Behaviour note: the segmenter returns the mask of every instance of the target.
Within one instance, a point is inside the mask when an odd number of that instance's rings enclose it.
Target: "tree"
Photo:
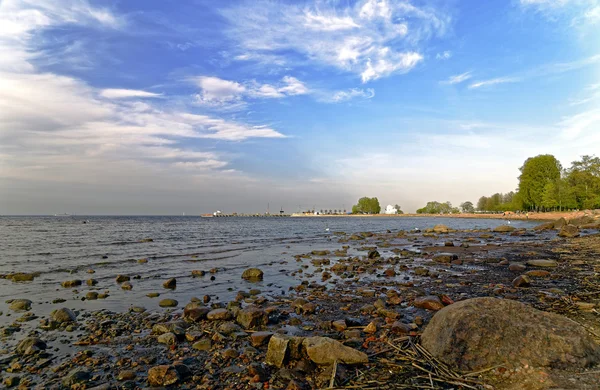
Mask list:
[[[543,207],[543,194],[547,183],[559,180],[561,176],[562,167],[559,161],[553,155],[539,155],[535,157],[528,158],[520,169],[521,173],[519,177],[519,192],[525,208],[538,210]]]
[[[395,208],[397,214],[403,214],[405,213],[401,210],[401,206],[397,204],[393,207]]]
[[[452,206],[451,202],[440,203],[436,201],[428,202],[426,206],[422,208],[417,210],[417,214],[443,214],[460,213],[459,209]]]
[[[357,204],[352,207],[352,214],[380,214],[381,208],[377,197],[371,198],[367,197],[363,197],[359,199]]]
[[[468,201],[461,203],[460,208],[461,208],[463,213],[474,213],[475,211],[475,209],[473,203],[469,201]]]
[[[600,158],[594,156],[584,155],[581,160],[572,162],[571,168],[567,170],[566,177],[570,187],[571,187],[577,204],[576,208],[585,209],[600,208]]]
[[[477,203],[477,209],[480,211],[486,211],[487,197],[483,196],[481,197],[480,197]]]

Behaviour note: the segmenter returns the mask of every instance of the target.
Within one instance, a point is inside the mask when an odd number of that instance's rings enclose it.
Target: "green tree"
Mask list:
[[[363,197],[359,199],[357,204],[352,207],[352,214],[380,214],[381,208],[377,197],[370,198],[368,197]]]
[[[405,213],[401,210],[401,206],[397,204],[394,207],[398,215],[399,214],[403,214]]]
[[[520,169],[521,173],[519,177],[519,193],[525,208],[538,210],[543,208],[543,196],[547,183],[559,180],[561,176],[562,167],[559,161],[553,155],[539,155],[535,157],[528,158]]]
[[[417,210],[417,214],[443,214],[458,213],[461,211],[457,208],[453,207],[452,206],[451,202],[440,203],[436,201],[432,201],[427,203],[425,207]]]
[[[463,213],[473,213],[475,212],[475,208],[472,202],[468,201],[461,203],[460,208],[461,208]]]
[[[581,160],[572,162],[571,168],[567,170],[566,178],[576,200],[576,208],[585,209],[600,208],[600,158],[594,156],[584,155]]]

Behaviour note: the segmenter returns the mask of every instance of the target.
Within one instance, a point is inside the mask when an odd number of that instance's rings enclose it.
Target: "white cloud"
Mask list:
[[[375,92],[372,88],[364,89],[353,88],[348,90],[336,91],[320,98],[320,101],[331,103],[339,103],[347,101],[356,98],[370,99],[375,96]]]
[[[91,7],[87,0],[66,0],[62,1],[46,0],[33,1],[21,0],[5,0],[0,3],[0,70],[16,70],[33,69],[29,62],[43,55],[43,51],[33,50],[38,43],[34,38],[37,31],[63,25],[82,25],[92,28],[119,28],[125,25],[125,19],[116,16],[109,10],[105,8]]]
[[[399,72],[403,73],[407,72],[424,58],[421,54],[414,52],[392,54],[385,48],[380,50],[381,52],[378,60],[374,62],[369,59],[367,61],[365,70],[361,74],[361,78],[363,83],[383,77],[395,72]]]
[[[366,82],[397,73],[408,72],[424,59],[418,48],[432,36],[444,34],[450,23],[450,18],[429,7],[417,7],[408,3],[383,0],[362,0],[350,5],[333,2],[321,2],[313,6],[303,6],[262,0],[245,2],[222,10],[222,15],[231,23],[227,32],[231,38],[240,42],[240,59],[249,60],[252,56],[265,54],[283,57],[283,52],[292,52],[310,62],[333,67],[358,75]]]
[[[100,91],[100,96],[110,99],[140,98],[153,98],[162,96],[162,94],[154,93],[141,90],[121,89],[104,89]]]
[[[520,80],[518,78],[508,77],[498,77],[500,78],[495,78],[476,82],[469,85],[469,88],[472,89],[495,85],[505,83],[512,83],[517,82]]]
[[[436,59],[439,60],[446,60],[451,58],[452,56],[452,52],[450,51],[444,51],[444,52],[436,54]]]
[[[221,104],[239,100],[246,89],[243,85],[233,81],[225,80],[215,77],[202,76],[194,79],[194,80],[201,89],[202,91],[197,100],[202,103],[217,104]]]
[[[292,76],[284,76],[278,84],[261,84],[253,80],[242,83],[222,79],[215,77],[207,77],[203,76],[191,79],[202,89],[200,93],[196,95],[196,102],[203,105],[213,106],[234,105],[239,105],[244,97],[257,98],[282,98],[287,96],[304,95],[310,92],[304,83]]]
[[[145,99],[163,96],[146,91],[123,89],[98,89],[77,78],[41,71],[32,63],[44,49],[37,38],[45,28],[73,25],[114,28],[120,26],[120,19],[104,9],[93,8],[85,1],[52,2],[43,0],[34,2],[8,0],[0,3],[0,160],[0,180],[28,180],[34,183],[67,181],[94,185],[121,182],[127,186],[141,176],[148,178],[149,170],[158,181],[183,172],[208,173],[212,171],[232,173],[227,157],[216,151],[199,151],[194,147],[184,147],[187,141],[207,139],[230,141],[241,141],[252,138],[281,138],[285,136],[268,126],[256,127],[250,124],[210,116],[187,113],[183,106],[165,106],[163,100],[151,101]],[[226,99],[245,87],[209,79],[200,81],[209,97],[215,99]],[[296,91],[297,85],[291,80],[285,86]],[[4,53],[14,54],[9,61],[4,58]]]
[[[451,84],[449,85],[457,84],[461,83],[471,78],[472,76],[471,72],[466,72],[461,74],[450,76],[447,80],[439,82],[442,84]]]

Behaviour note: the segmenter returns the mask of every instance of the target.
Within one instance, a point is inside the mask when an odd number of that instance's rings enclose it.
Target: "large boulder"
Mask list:
[[[338,341],[330,338],[314,336],[316,337],[309,337],[304,339],[302,345],[305,349],[308,356],[313,362],[319,365],[327,365],[334,364],[335,362],[347,364],[359,364],[368,363],[368,357],[365,353],[344,345]]]
[[[448,364],[463,371],[474,371],[498,365],[516,366],[526,364],[536,367],[557,366],[586,367],[600,362],[600,348],[582,326],[567,318],[556,314],[541,311],[522,303],[510,300],[486,297],[465,300],[450,305],[439,311],[432,319],[422,335],[422,343],[435,357]]]
[[[561,229],[558,235],[561,237],[570,238],[578,237],[580,235],[579,230],[576,225],[566,225],[561,228]]]

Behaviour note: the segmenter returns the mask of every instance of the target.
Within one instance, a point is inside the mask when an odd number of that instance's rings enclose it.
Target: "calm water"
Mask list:
[[[79,217],[0,217],[0,274],[19,272],[42,272],[33,282],[17,283],[0,278],[0,310],[5,313],[0,319],[0,324],[7,322],[8,305],[3,302],[11,298],[27,298],[33,301],[33,312],[38,315],[46,314],[58,306],[50,302],[58,297],[68,300],[62,305],[72,308],[126,310],[132,305],[142,305],[150,309],[157,309],[159,300],[145,297],[148,292],[161,292],[161,298],[174,298],[184,305],[193,296],[211,295],[214,299],[229,300],[241,289],[258,288],[267,293],[278,294],[299,282],[288,273],[299,268],[292,256],[317,249],[336,249],[342,247],[332,236],[333,231],[356,232],[427,228],[441,222],[456,229],[492,228],[506,222],[501,220],[468,219],[388,218],[222,218],[176,217]],[[264,282],[251,285],[240,278],[242,271],[251,265],[265,270]],[[97,278],[99,284],[95,287],[81,286],[76,293],[59,285],[62,280]],[[122,291],[114,280],[116,274],[139,275],[141,279],[132,281],[133,291]],[[82,302],[81,298],[88,290],[109,291],[109,299]],[[215,281],[210,281],[210,275],[200,278],[191,278],[191,269],[207,270],[219,268]],[[162,282],[169,277],[177,277],[177,290],[169,291],[162,288]],[[512,221],[514,227],[533,227],[536,222]],[[149,259],[147,264],[139,264],[138,259]],[[146,238],[152,238],[154,242],[139,242]]]

